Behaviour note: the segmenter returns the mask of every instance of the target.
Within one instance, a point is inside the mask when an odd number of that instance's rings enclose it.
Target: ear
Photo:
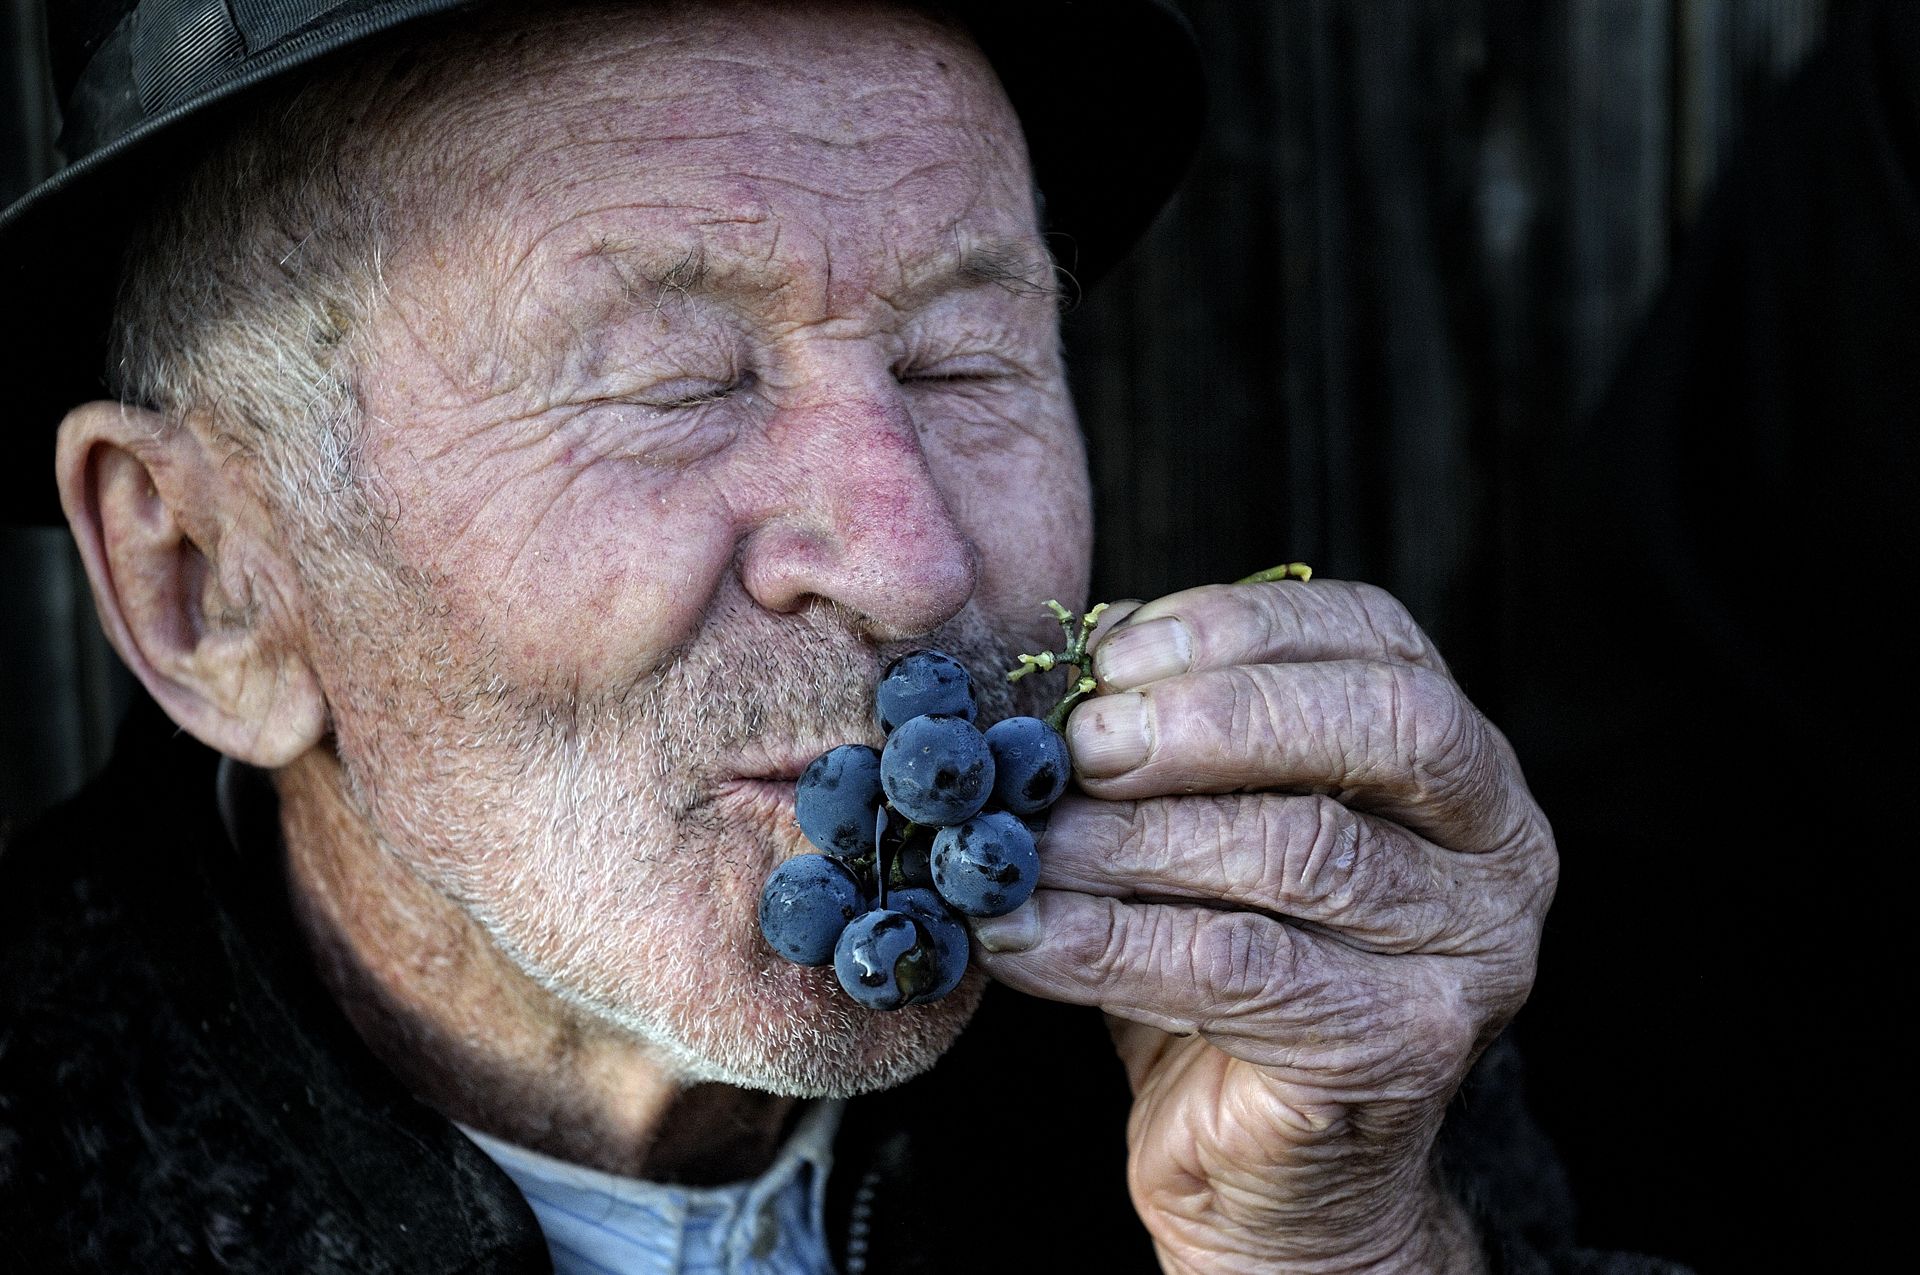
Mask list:
[[[157,413],[116,403],[92,402],[71,411],[59,429],[56,468],[63,507],[80,550],[103,626],[118,655],[177,724],[218,751],[263,768],[283,767],[326,735],[326,704],[318,680],[304,654],[296,575],[275,543],[267,513],[228,458],[195,428],[170,422]]]

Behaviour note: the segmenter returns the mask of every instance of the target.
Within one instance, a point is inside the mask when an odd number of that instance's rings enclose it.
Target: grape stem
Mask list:
[[[1266,583],[1291,579],[1306,582],[1312,578],[1313,570],[1308,564],[1300,562],[1282,564],[1260,571],[1233,582],[1237,585]]]
[[[1061,730],[1073,708],[1097,690],[1097,682],[1088,672],[1087,642],[1099,618],[1110,606],[1102,602],[1078,617],[1056,600],[1050,599],[1044,605],[1061,625],[1065,637],[1064,650],[1043,652],[1037,655],[1019,654],[1019,666],[1006,674],[1009,682],[1016,682],[1034,672],[1046,672],[1060,666],[1071,666],[1076,674],[1067,691],[1044,718],[1045,723],[1057,731]]]
[[[1016,682],[1035,672],[1046,672],[1060,666],[1071,666],[1076,673],[1067,691],[1043,719],[1053,729],[1063,732],[1066,719],[1077,705],[1096,691],[1098,682],[1089,675],[1087,645],[1091,632],[1110,604],[1101,602],[1077,618],[1058,601],[1050,599],[1044,605],[1060,624],[1065,635],[1064,650],[1017,655],[1018,666],[1007,673],[1008,682]],[[1290,580],[1305,582],[1312,578],[1313,569],[1304,562],[1289,562],[1265,569],[1233,582],[1236,586]]]

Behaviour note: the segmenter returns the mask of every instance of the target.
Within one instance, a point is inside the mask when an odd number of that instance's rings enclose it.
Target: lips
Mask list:
[[[713,791],[724,802],[758,820],[765,820],[784,830],[789,828],[798,836],[798,826],[795,814],[795,786],[793,778],[776,775],[740,776],[720,782]]]
[[[877,749],[884,743],[884,738],[875,738],[872,723],[863,723],[830,732],[834,737],[783,740],[744,750],[731,769],[735,781],[794,784],[814,760],[837,746],[850,743],[865,743]]]
[[[730,768],[732,776],[717,783],[711,791],[717,798],[751,818],[769,822],[782,837],[792,836],[788,853],[799,853],[811,848],[800,831],[795,812],[795,792],[798,779],[815,759],[841,744],[866,742],[876,747],[885,740],[875,738],[875,725],[869,720],[852,725],[816,724],[819,734],[760,741],[747,745]]]
[[[736,774],[733,779],[742,782],[784,783],[790,785],[796,783],[805,768],[805,763],[797,764],[781,763],[768,770]]]

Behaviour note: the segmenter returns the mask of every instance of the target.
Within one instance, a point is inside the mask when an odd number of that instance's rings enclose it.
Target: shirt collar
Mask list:
[[[503,1169],[528,1199],[548,1239],[557,1270],[673,1272],[830,1271],[825,1234],[825,1191],[844,1102],[823,1100],[807,1109],[768,1170],[756,1179],[715,1187],[688,1187],[649,1182],[560,1160],[462,1126],[462,1130]]]

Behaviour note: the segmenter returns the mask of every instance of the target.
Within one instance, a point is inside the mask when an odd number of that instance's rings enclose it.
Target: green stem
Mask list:
[[[1095,678],[1083,676],[1076,681],[1072,687],[1043,719],[1048,726],[1063,733],[1066,721],[1074,708],[1097,689]]]
[[[1018,667],[1006,673],[1009,682],[1016,682],[1036,672],[1048,672],[1059,666],[1071,666],[1075,676],[1067,691],[1043,719],[1053,729],[1063,731],[1068,717],[1076,706],[1097,691],[1096,679],[1088,675],[1090,663],[1087,646],[1099,618],[1110,606],[1106,603],[1098,604],[1077,618],[1056,599],[1050,599],[1043,605],[1061,625],[1065,637],[1064,650],[1017,655]],[[1309,581],[1314,573],[1307,563],[1293,562],[1278,565],[1245,577],[1234,584],[1255,584],[1286,580]]]
[[[1305,582],[1311,579],[1313,573],[1310,565],[1300,562],[1279,564],[1232,582],[1236,585],[1266,583],[1291,579]]]
[[[1090,661],[1087,651],[1088,642],[1100,616],[1110,607],[1107,603],[1098,604],[1077,618],[1056,600],[1049,599],[1044,605],[1061,624],[1065,637],[1064,650],[1043,652],[1037,655],[1021,654],[1017,657],[1020,666],[1007,673],[1008,681],[1018,681],[1036,671],[1049,671],[1058,666],[1071,666],[1074,670],[1074,678],[1067,691],[1043,719],[1056,730],[1064,730],[1065,722],[1072,709],[1098,689],[1095,679],[1087,674]]]

